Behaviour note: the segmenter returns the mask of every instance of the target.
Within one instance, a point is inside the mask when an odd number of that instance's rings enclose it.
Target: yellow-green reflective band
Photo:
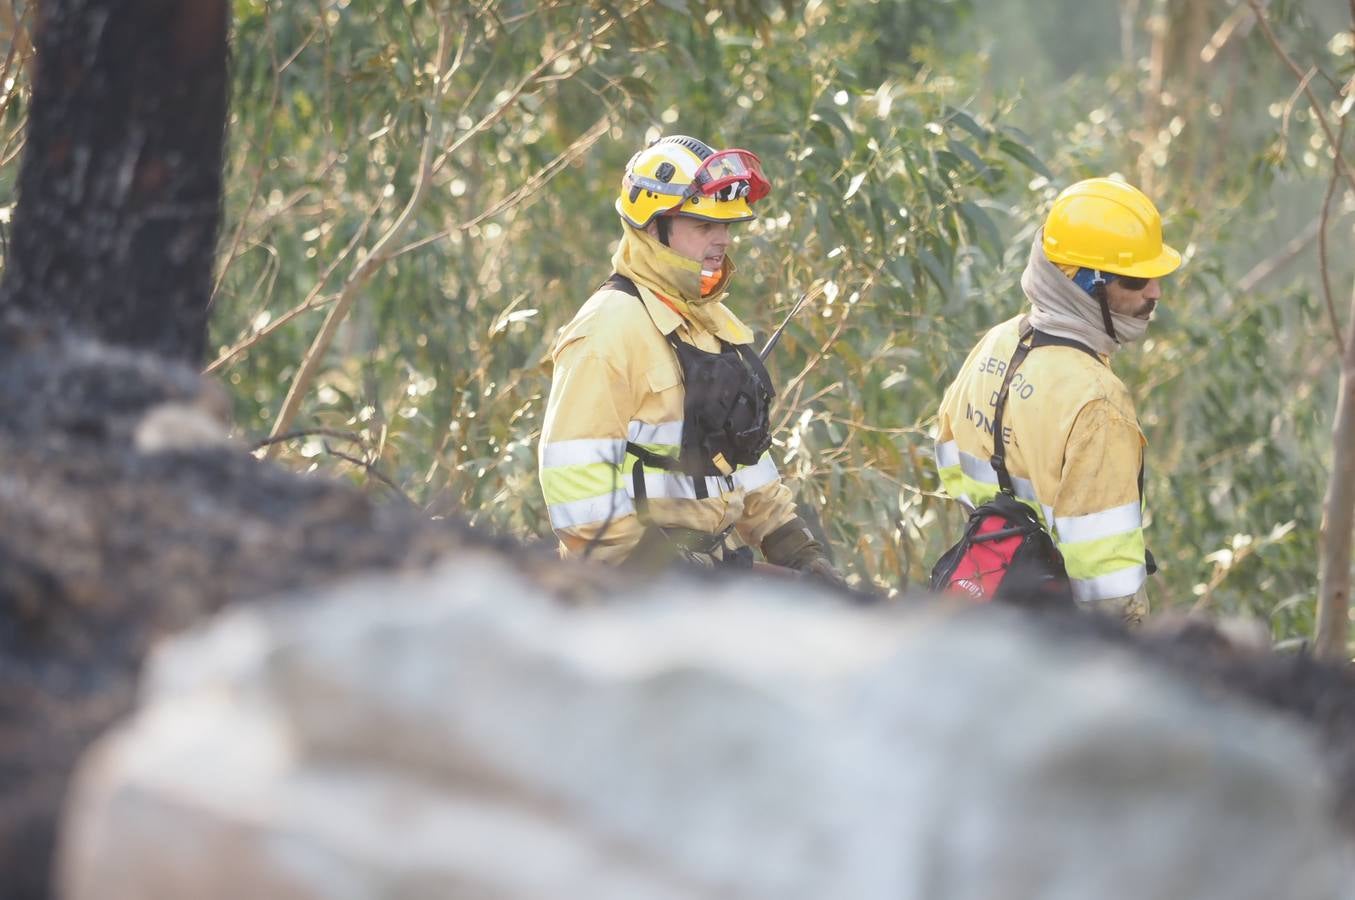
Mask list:
[[[1059,543],[1059,549],[1063,553],[1068,574],[1072,579],[1092,579],[1135,566],[1143,566],[1145,558],[1145,541],[1142,529],[1136,529],[1130,532],[1089,541]]]
[[[958,466],[941,470],[940,475],[944,489],[953,499],[962,499],[972,507],[977,507],[993,499],[998,494],[998,486],[970,477]],[[1032,509],[1043,524],[1048,528],[1048,521],[1045,508],[1032,499],[1023,496],[1018,492],[1017,498]]]
[[[548,506],[576,502],[610,494],[618,489],[633,495],[633,468],[638,458],[628,454],[622,468],[606,463],[597,463],[544,468],[540,470],[541,485]],[[644,474],[647,495],[652,498],[698,499],[696,480],[684,474],[647,467]],[[718,497],[730,490],[724,478],[711,476],[705,479],[705,493],[710,497]],[[766,477],[766,469],[751,467],[749,479]],[[776,476],[775,468],[768,462],[772,477]],[[735,483],[743,487],[735,473]]]
[[[957,500],[961,500],[972,505],[977,505],[972,494],[968,494],[969,486],[960,466],[957,464],[939,468],[939,475],[943,488],[950,497]]]
[[[960,466],[966,477],[978,484],[986,486],[986,496],[992,497],[999,488],[999,480],[996,472],[989,461],[968,453],[959,451]],[[1053,516],[1053,509],[1039,503],[1032,481],[1023,477],[1011,475],[1012,489],[1016,497],[1036,509],[1047,528]]]
[[[636,443],[636,445],[651,452],[676,459],[679,455],[680,447],[677,445],[657,444],[651,443]],[[626,465],[628,469],[631,464],[637,458],[632,455],[628,455]]]
[[[559,466],[540,469],[540,479],[544,496],[548,505],[573,502],[609,494],[625,486],[623,475],[617,466],[607,463],[592,463],[588,464]]]

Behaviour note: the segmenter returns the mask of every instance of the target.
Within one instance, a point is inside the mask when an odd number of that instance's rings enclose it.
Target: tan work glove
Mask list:
[[[762,542],[761,547],[764,556],[770,563],[792,569],[840,585],[845,585],[845,581],[828,559],[823,547],[815,538],[803,519],[797,516],[767,535]]]

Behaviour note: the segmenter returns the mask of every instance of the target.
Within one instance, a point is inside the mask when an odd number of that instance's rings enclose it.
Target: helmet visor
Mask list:
[[[751,203],[760,200],[770,192],[771,184],[763,174],[758,157],[750,151],[739,149],[730,149],[714,153],[705,160],[695,174],[692,184],[694,189],[717,200],[731,200],[743,198]]]

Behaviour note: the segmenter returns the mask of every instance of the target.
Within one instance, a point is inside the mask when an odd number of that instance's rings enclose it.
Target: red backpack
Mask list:
[[[1005,465],[1005,445],[1001,439],[1003,415],[1013,376],[1033,346],[1033,331],[1023,331],[1009,363],[995,405],[993,420],[995,447],[991,462],[1001,488],[994,498],[972,511],[961,539],[941,556],[932,569],[930,587],[936,593],[959,596],[979,602],[997,601],[1037,607],[1071,607],[1074,603],[1064,561],[1055,543],[1032,508],[1016,498],[1009,472]]]
[[[1073,598],[1062,555],[1032,509],[1010,494],[1000,492],[993,499],[974,510],[959,541],[941,556],[931,572],[931,589],[938,593],[961,596],[977,602],[999,601],[1038,607],[1072,606]]]

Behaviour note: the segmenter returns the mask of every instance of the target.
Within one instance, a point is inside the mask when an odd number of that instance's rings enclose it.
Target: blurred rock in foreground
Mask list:
[[[356,572],[421,566],[473,539],[463,526],[429,522],[414,509],[378,502],[346,484],[298,475],[255,459],[243,448],[226,441],[225,404],[220,389],[183,365],[132,350],[108,346],[0,313],[0,437],[0,711],[0,899],[45,900],[50,894],[50,864],[57,817],[69,774],[89,743],[109,725],[132,710],[139,667],[150,645],[228,604],[331,582]]]
[[[233,609],[164,647],[151,658],[139,712],[94,748],[79,771],[65,819],[60,876],[65,900],[533,898],[778,898],[928,900],[1261,900],[1346,897],[1352,873],[1326,802],[1331,790],[1310,733],[1285,718],[1200,692],[1112,646],[1062,639],[1002,611],[860,610],[827,603],[796,587],[668,580],[603,605],[566,609],[489,551],[474,551],[425,573],[363,579],[283,603]]]

